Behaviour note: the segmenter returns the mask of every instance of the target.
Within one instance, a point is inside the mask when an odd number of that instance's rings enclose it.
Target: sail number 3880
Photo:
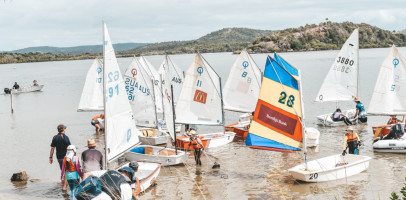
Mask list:
[[[287,95],[285,92],[281,92],[280,95],[278,102],[282,104],[285,104],[285,101],[288,107],[292,107],[294,103],[295,97],[292,95],[289,96],[287,102],[286,101]]]

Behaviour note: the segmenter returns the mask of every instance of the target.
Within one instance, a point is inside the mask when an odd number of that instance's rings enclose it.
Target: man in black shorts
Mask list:
[[[71,144],[68,136],[66,135],[65,134],[66,126],[65,126],[62,124],[61,124],[57,126],[58,134],[53,137],[51,145],[51,149],[50,153],[49,162],[51,165],[53,162],[53,154],[56,147],[56,156],[61,170],[62,168],[62,163],[67,151],[67,147]]]

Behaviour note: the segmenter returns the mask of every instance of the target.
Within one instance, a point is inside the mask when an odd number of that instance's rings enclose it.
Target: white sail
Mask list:
[[[234,63],[231,69],[226,83],[223,91],[224,95],[223,99],[224,101],[224,109],[235,111],[242,112],[250,113],[254,111],[256,106],[260,90],[261,84],[261,77],[262,75],[260,70],[246,50],[243,50],[238,57]]]
[[[406,114],[406,58],[401,54],[397,48],[393,45],[390,51],[384,60],[381,66],[380,70],[368,110],[368,114],[385,115],[402,115]]]
[[[347,40],[341,49],[325,79],[316,98],[315,102],[334,101],[346,101],[353,100],[353,96],[358,96],[358,54],[359,48],[358,33],[358,29],[355,29],[351,36]]]
[[[161,89],[160,82],[161,82],[159,73],[157,71],[149,61],[143,56],[142,55],[139,59],[139,60],[141,64],[144,69],[148,74],[153,81],[154,83],[154,87],[155,101],[156,109],[158,113],[162,113],[163,112],[162,103]]]
[[[137,58],[134,57],[131,62],[130,66],[126,70],[125,75],[124,73],[125,88],[128,95],[128,99],[132,107],[136,125],[146,127],[150,127],[154,128],[157,127],[157,119],[154,100],[154,95],[152,79],[150,77],[144,69],[139,62]]]
[[[221,87],[220,78],[218,75],[198,53],[195,57],[193,62],[186,72],[185,79],[176,107],[176,123],[211,125],[222,125],[223,123],[222,117],[223,117],[221,94]]]
[[[97,57],[93,62],[87,74],[80,101],[78,108],[78,112],[81,111],[103,111],[104,109],[103,96],[103,70],[102,63]]]
[[[174,131],[175,124],[174,117],[173,102],[172,102],[174,98],[172,97],[173,93],[171,85],[172,85],[171,79],[168,77],[170,76],[169,71],[169,67],[168,62],[164,62],[162,66],[161,65],[163,72],[161,76],[162,82],[162,91],[164,114],[165,122],[167,130],[173,140],[176,140],[175,135],[175,129]],[[165,61],[169,61],[166,58]]]
[[[164,71],[163,66],[166,62],[168,67],[168,72],[167,72],[169,76],[168,78],[171,80],[173,88],[174,100],[176,103],[180,94],[180,90],[181,91],[184,79],[184,74],[183,70],[178,67],[170,58],[168,55],[166,55],[164,60],[159,69],[158,70],[159,74],[164,74]]]
[[[131,148],[139,142],[138,136],[139,134],[135,126],[134,119],[131,108],[120,71],[110,37],[105,23],[103,23],[103,57],[104,55],[103,64],[104,68],[105,108],[105,135],[106,151],[107,153],[106,158],[108,162],[112,161],[123,153]]]

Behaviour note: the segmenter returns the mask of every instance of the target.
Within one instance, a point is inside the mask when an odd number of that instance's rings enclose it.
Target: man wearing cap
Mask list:
[[[133,172],[130,185],[132,189],[133,194],[133,198],[135,199],[139,199],[138,197],[141,192],[140,183],[139,179],[137,178],[135,173],[139,170],[138,169],[139,165],[137,161],[131,161],[129,164],[129,169],[130,167],[133,171]]]
[[[201,166],[202,164],[200,159],[202,151],[204,150],[204,147],[201,141],[196,135],[196,131],[192,130],[189,132],[191,136],[190,137],[189,146],[188,144],[188,148],[189,150],[191,146],[194,150],[195,150],[194,155],[196,163],[196,165],[200,165]]]
[[[358,154],[358,146],[360,143],[360,142],[359,138],[357,134],[353,129],[352,127],[348,127],[346,130],[345,137],[343,145],[343,151],[342,155],[344,156],[346,153],[347,145],[349,149],[349,154]],[[354,151],[357,150],[357,152]]]
[[[354,100],[356,104],[356,112],[354,116],[354,120],[357,116],[358,117],[358,121],[362,123],[368,122],[367,121],[366,112],[364,106],[364,104],[360,102],[360,98],[358,97],[354,97]]]
[[[96,145],[94,139],[89,139],[88,142],[88,150],[82,152],[83,170],[84,173],[93,171],[102,170],[103,168],[103,157],[102,153],[98,150],[95,149]]]
[[[53,154],[56,147],[56,156],[61,170],[62,168],[62,163],[67,151],[67,147],[71,144],[68,136],[66,135],[65,134],[66,126],[62,124],[61,124],[57,126],[58,134],[53,137],[51,145],[51,149],[50,153],[49,162],[51,165],[53,162]]]

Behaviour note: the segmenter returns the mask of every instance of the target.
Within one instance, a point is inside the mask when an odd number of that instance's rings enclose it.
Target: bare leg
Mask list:
[[[67,185],[66,172],[65,173],[64,177],[62,181],[63,182],[63,186],[62,190],[66,191],[67,189]]]

